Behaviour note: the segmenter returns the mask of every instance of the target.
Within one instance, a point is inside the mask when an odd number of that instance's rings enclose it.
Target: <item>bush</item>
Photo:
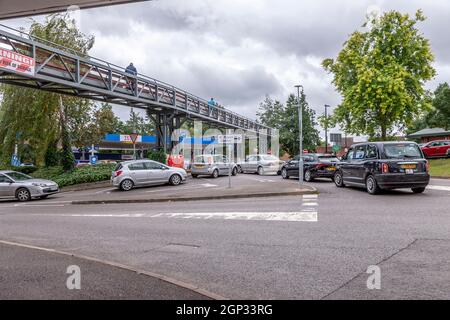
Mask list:
[[[38,168],[34,166],[26,166],[22,167],[13,167],[12,170],[23,173],[29,175],[36,171]]]
[[[36,171],[32,174],[33,177],[38,178],[46,179],[54,181],[61,187],[84,183],[90,183],[104,181],[109,180],[112,172],[116,164],[98,164],[100,165],[79,167],[67,172],[60,166],[55,167],[43,168]]]
[[[150,151],[148,154],[148,158],[155,161],[165,164],[167,163],[167,156],[164,150],[159,150],[157,151]]]

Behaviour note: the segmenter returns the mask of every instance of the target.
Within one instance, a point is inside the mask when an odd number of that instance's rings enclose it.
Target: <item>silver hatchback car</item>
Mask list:
[[[231,165],[231,171],[233,176],[237,176],[238,170],[235,162],[230,163],[227,157],[220,155],[199,155],[195,157],[191,170],[191,174],[193,178],[197,178],[200,175],[208,175],[214,178],[216,178],[222,175],[228,175]]]
[[[146,159],[140,160],[126,161],[118,164],[112,174],[111,180],[113,185],[114,186],[124,191],[129,191],[134,187],[138,187],[165,184],[178,185],[186,180],[187,174],[185,170],[180,168],[170,167],[161,163]]]
[[[28,201],[34,198],[39,198],[43,199],[48,197],[48,196],[59,192],[59,187],[57,183],[49,180],[37,179],[22,173],[13,171],[0,171],[0,199],[16,199],[20,201]]]
[[[245,161],[238,163],[238,169],[240,173],[257,173],[258,175],[262,175],[266,174],[273,173],[281,174],[281,168],[284,163],[277,157],[272,155],[264,154],[258,155],[251,155],[246,157]]]

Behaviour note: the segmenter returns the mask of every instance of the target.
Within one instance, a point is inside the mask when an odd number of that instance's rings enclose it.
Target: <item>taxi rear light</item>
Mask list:
[[[382,163],[381,165],[381,169],[382,173],[389,173],[389,165],[386,163]]]

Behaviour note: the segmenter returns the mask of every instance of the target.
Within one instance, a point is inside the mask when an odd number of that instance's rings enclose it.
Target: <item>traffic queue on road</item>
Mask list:
[[[437,147],[436,142],[420,145],[414,142],[403,141],[399,142],[368,142],[352,145],[347,151],[345,155],[339,158],[330,154],[309,153],[302,155],[303,165],[303,180],[312,183],[315,179],[322,178],[331,179],[339,189],[347,186],[365,188],[369,194],[375,195],[383,190],[402,189],[410,189],[415,193],[423,193],[430,180],[428,157],[432,157],[429,149]],[[256,174],[260,175],[277,174],[284,180],[299,176],[299,155],[288,161],[281,161],[278,157],[268,154],[249,155],[242,161],[235,162],[222,154],[203,154],[195,157],[190,169],[192,178],[209,177],[215,179],[225,175],[235,176],[239,174]],[[123,191],[129,191],[134,188],[165,184],[177,186],[187,181],[188,173],[185,169],[167,165],[159,162],[147,159],[119,162],[111,174],[111,185]],[[43,199],[59,192],[59,187],[56,182],[37,179],[19,172],[9,171],[1,171],[0,176],[0,198],[9,198],[21,201],[28,201],[32,199]],[[440,147],[444,146],[444,141],[438,141]],[[448,154],[449,148],[443,151],[444,156]]]

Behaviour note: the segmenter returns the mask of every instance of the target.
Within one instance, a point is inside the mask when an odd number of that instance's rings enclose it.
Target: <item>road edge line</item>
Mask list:
[[[61,255],[68,256],[92,262],[100,263],[105,265],[133,272],[151,277],[174,285],[194,292],[209,298],[213,300],[229,300],[229,299],[217,294],[211,292],[198,286],[166,276],[152,272],[140,269],[134,267],[119,263],[97,258],[91,257],[84,255],[80,255],[54,249],[25,244],[3,240],[0,240],[0,244],[20,247],[30,249],[53,253]]]

